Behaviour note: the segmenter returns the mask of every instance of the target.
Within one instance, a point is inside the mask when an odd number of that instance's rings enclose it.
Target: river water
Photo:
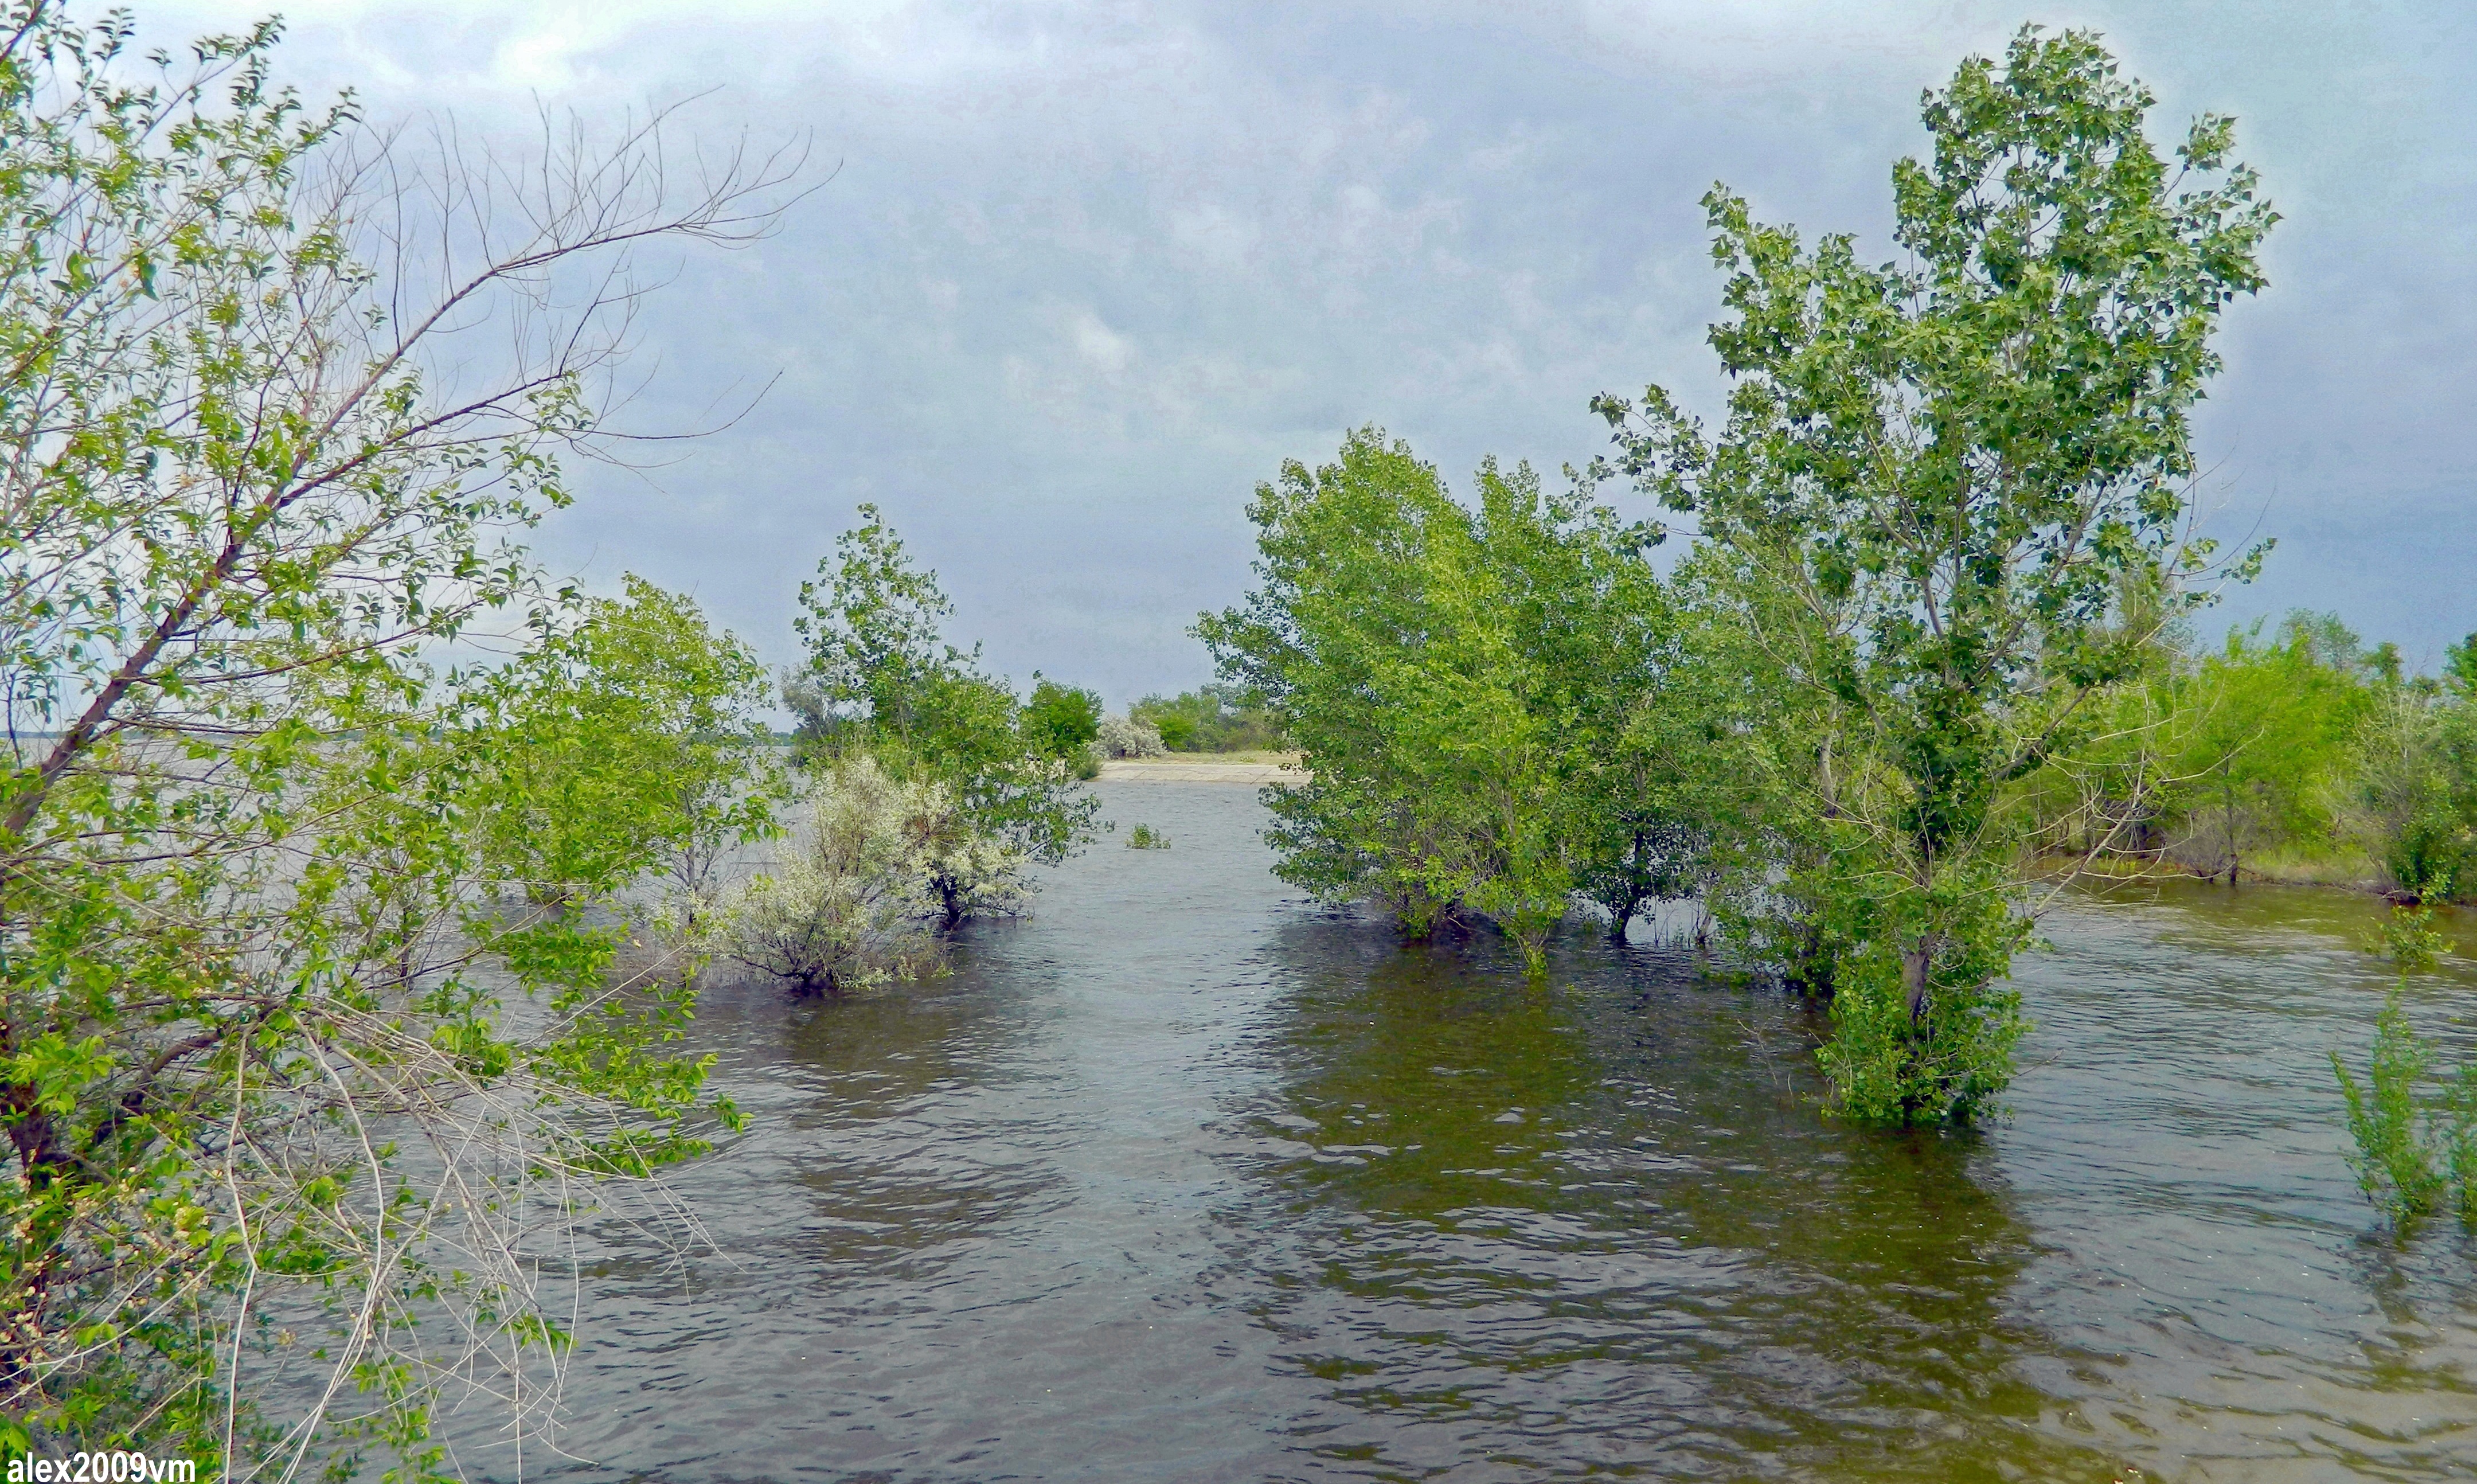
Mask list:
[[[1818,1115],[1811,1020],[1778,994],[1706,983],[1686,952],[1570,934],[1539,989],[1495,943],[1403,947],[1379,924],[1309,903],[1270,876],[1252,788],[1137,781],[1099,786],[1120,832],[1047,877],[1034,917],[973,931],[955,977],[919,990],[849,1003],[794,1005],[761,984],[715,987],[695,1034],[719,1056],[713,1078],[756,1118],[749,1134],[672,1182],[713,1240],[682,1260],[613,1223],[588,1274],[557,1474],[591,1480],[1489,1480],[1597,1475],[1738,1480],[2443,1480],[2477,1475],[2477,1242],[2440,1220],[2403,1245],[2383,1235],[2347,1171],[2327,1047],[2361,1059],[2386,979],[2357,943],[2373,907],[2332,893],[2198,888],[2061,905],[2018,974],[2034,1020],[2008,1121],[1972,1135],[1890,1136],[1838,1127]],[[2477,980],[2449,970],[2412,987],[2413,1015],[2463,1054]],[[1167,833],[1169,850],[1125,849],[1135,821]]]

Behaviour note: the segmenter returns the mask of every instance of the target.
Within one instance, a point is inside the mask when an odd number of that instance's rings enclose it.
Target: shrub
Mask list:
[[[2366,1084],[2362,1087],[2335,1050],[2329,1056],[2346,1106],[2346,1122],[2357,1152],[2347,1157],[2364,1194],[2398,1227],[2431,1209],[2447,1183],[2434,1143],[2416,1133],[2414,1091],[2432,1065],[2433,1048],[2409,1026],[2396,986],[2379,1015]],[[2449,1141],[2465,1146],[2465,1139]]]
[[[1036,686],[1021,714],[1020,726],[1026,741],[1039,756],[1073,761],[1096,739],[1103,713],[1100,695],[1095,692],[1067,688],[1036,675]]]
[[[1147,758],[1164,755],[1168,750],[1160,732],[1152,725],[1116,716],[1105,716],[1098,725],[1093,746],[1104,758]]]
[[[1135,849],[1165,849],[1170,847],[1171,842],[1166,835],[1153,830],[1147,823],[1137,823],[1128,837],[1128,847]]]
[[[777,870],[752,878],[734,900],[720,932],[728,957],[790,982],[802,996],[837,995],[944,972],[942,947],[928,924],[942,911],[930,882],[933,861],[988,892],[1005,874],[997,846],[969,836],[954,839],[956,814],[942,786],[933,782],[896,782],[864,754],[841,761],[825,779],[813,805],[813,833],[802,851]]]

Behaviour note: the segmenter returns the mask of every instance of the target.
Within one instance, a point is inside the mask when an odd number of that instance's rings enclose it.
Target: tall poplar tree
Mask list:
[[[1637,403],[1602,397],[1628,468],[1668,510],[1691,516],[1788,684],[1815,692],[1829,724],[1808,739],[1807,802],[1828,844],[1801,881],[1845,945],[1832,973],[1836,1033],[1823,1054],[1843,1111],[1866,1120],[1904,1122],[1970,1116],[2002,1091],[2020,1026],[2015,997],[2000,984],[2024,936],[1999,793],[2068,737],[2086,699],[2130,669],[2146,636],[2109,621],[2115,594],[2164,574],[2188,576],[2212,562],[2210,543],[2189,539],[2190,414],[2220,361],[2210,343],[2227,305],[2264,286],[2256,254],[2275,219],[2248,168],[2232,163],[2233,121],[2205,114],[2164,154],[2143,129],[2153,94],[2123,77],[2094,34],[2022,29],[2000,63],[1973,57],[1922,106],[1933,153],[1893,168],[1898,260],[1869,265],[1845,234],[1804,245],[1793,228],[1758,223],[1744,198],[1719,186],[1704,198],[1730,316],[1709,336],[1735,386],[1716,437],[1655,386]]]

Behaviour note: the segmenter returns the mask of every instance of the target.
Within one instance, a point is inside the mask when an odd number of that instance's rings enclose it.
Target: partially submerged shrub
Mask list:
[[[2425,971],[2449,951],[2448,940],[2431,927],[2434,914],[2432,906],[2421,903],[2415,906],[2394,905],[2379,931],[2369,936],[2367,950],[2389,960],[2403,975]]]
[[[2417,1133],[2414,1090],[2432,1066],[2433,1049],[2408,1023],[2397,986],[2390,993],[2379,1017],[2366,1083],[2362,1086],[2335,1050],[2329,1056],[2345,1102],[2347,1125],[2357,1151],[2347,1158],[2366,1196],[2398,1227],[2431,1209],[2448,1181],[2436,1142]]]
[[[1030,858],[1002,839],[977,830],[951,790],[938,784],[911,786],[919,792],[908,823],[920,873],[932,899],[932,912],[951,928],[973,917],[1013,915],[1022,910],[1032,889],[1025,872]]]
[[[2424,1109],[2424,1132],[2418,1132],[2417,1090],[2434,1067],[2435,1048],[2409,1024],[2402,1000],[2409,974],[2429,968],[2446,949],[2445,939],[2431,928],[2431,907],[2394,908],[2380,940],[2367,946],[2390,959],[2401,974],[2379,1015],[2366,1081],[2362,1086],[2335,1050],[2329,1060],[2340,1086],[2355,1153],[2347,1157],[2364,1194],[2397,1228],[2404,1229],[2455,1187],[2463,1221],[2477,1228],[2477,1061],[2463,1066],[2450,1080],[2439,1104]]]
[[[1128,847],[1136,849],[1165,849],[1170,847],[1171,842],[1166,835],[1152,829],[1147,823],[1137,823],[1128,837]]]
[[[1105,716],[1100,721],[1093,746],[1104,758],[1146,758],[1166,755],[1167,749],[1159,731],[1149,724],[1117,716]]]
[[[791,982],[800,995],[837,995],[898,981],[932,977],[944,971],[942,946],[929,926],[942,908],[930,877],[933,860],[984,885],[1002,873],[983,854],[988,846],[943,839],[955,812],[939,784],[892,780],[865,754],[843,759],[824,779],[814,800],[813,837],[777,870],[752,878],[734,900],[720,934],[728,957]]]

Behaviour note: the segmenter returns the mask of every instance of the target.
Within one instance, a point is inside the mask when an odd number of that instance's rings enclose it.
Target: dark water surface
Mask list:
[[[2477,1473],[2477,1243],[2440,1222],[2403,1247],[2383,1238],[2347,1174],[2326,1047],[2362,1055],[2385,980],[2355,942],[2373,911],[2337,893],[2205,889],[2061,908],[2019,975],[2035,1020],[2010,1122],[1971,1137],[1892,1137],[1834,1127],[1816,1114],[1812,1023],[1778,995],[1699,983],[1687,954],[1570,935],[1540,990],[1492,943],[1404,949],[1381,926],[1311,906],[1269,876],[1251,788],[1130,781],[1101,788],[1121,831],[1050,877],[1032,919],[975,932],[957,976],[926,990],[854,1003],[797,1007],[755,984],[715,990],[700,1017],[718,1083],[757,1119],[749,1136],[675,1180],[715,1245],[683,1263],[615,1228],[591,1274],[567,1387],[569,1477],[621,1480],[1490,1480],[1592,1475],[1743,1480],[2169,1480],[2461,1479]],[[2464,970],[2420,981],[2413,1013],[2461,1053],[2477,987]],[[1165,852],[1123,848],[1138,819],[1174,839]]]

